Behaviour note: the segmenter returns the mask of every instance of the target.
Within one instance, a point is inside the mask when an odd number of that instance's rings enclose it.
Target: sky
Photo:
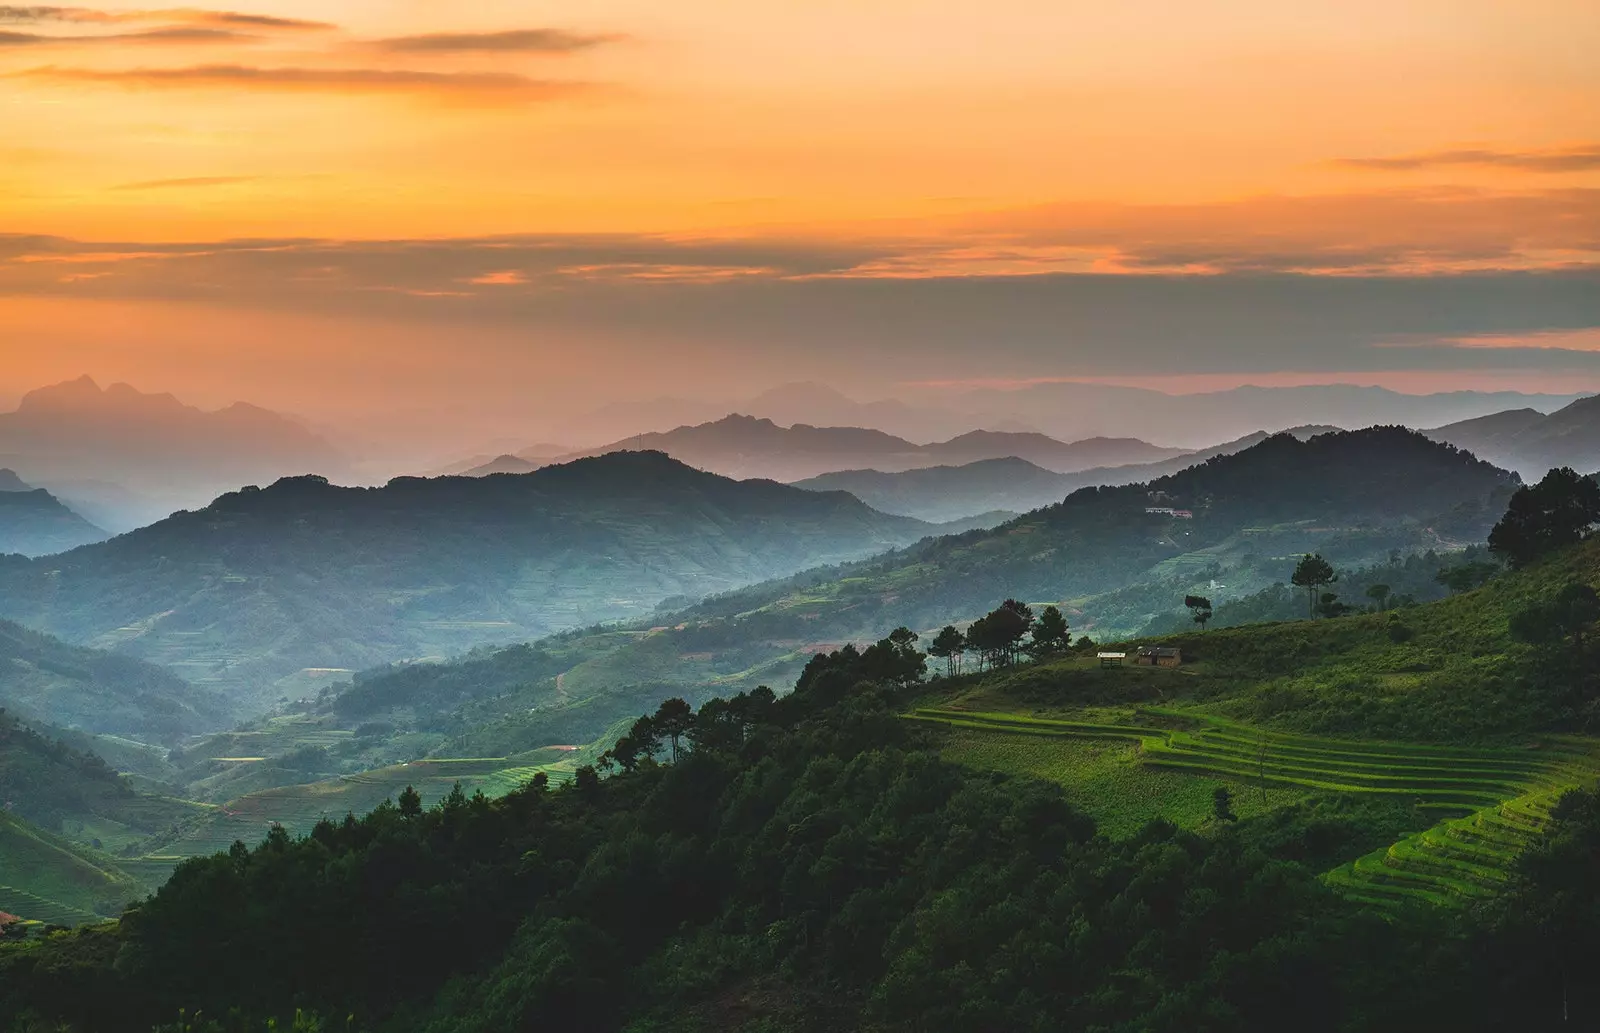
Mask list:
[[[378,415],[521,423],[540,433],[586,407],[663,395],[730,396],[793,380],[824,380],[861,397],[910,396],[938,387],[1080,378],[1188,390],[1246,383],[1367,383],[1416,392],[1453,389],[1600,390],[1600,7],[1591,0],[1219,0],[1213,3],[882,0],[594,0],[580,5],[508,0],[259,0],[248,8],[0,7],[0,399],[83,372],[215,405],[242,398],[333,421]]]

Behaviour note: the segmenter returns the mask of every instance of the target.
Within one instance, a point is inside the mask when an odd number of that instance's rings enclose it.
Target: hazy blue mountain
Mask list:
[[[528,460],[512,454],[505,454],[460,472],[465,476],[480,477],[495,474],[523,474],[532,472],[547,464]]]
[[[45,490],[31,487],[13,471],[0,468],[0,554],[14,553],[29,556],[38,556],[60,552],[105,539],[108,535]]]
[[[627,449],[645,448],[661,450],[695,467],[735,477],[765,477],[790,482],[842,470],[870,469],[891,472],[942,465],[959,465],[985,459],[1017,457],[1059,473],[1098,466],[1158,460],[1182,454],[1182,450],[1158,447],[1135,439],[1096,439],[1066,443],[1032,432],[972,431],[947,441],[919,444],[879,430],[857,427],[782,426],[768,419],[736,414],[708,423],[635,436],[584,454],[598,454]]]
[[[1519,407],[1551,412],[1581,396],[1462,391],[1421,395],[1404,394],[1381,388],[1344,385],[1281,387],[1246,386],[1224,391],[1171,395],[1143,388],[1077,383],[1047,383],[1011,390],[986,389],[950,395],[943,401],[982,425],[997,415],[1023,421],[1058,439],[1074,439],[1097,435],[1128,436],[1192,447],[1245,435],[1256,430],[1276,431],[1303,424],[1325,424],[1347,429],[1379,425],[1432,427]]]
[[[203,510],[182,513],[111,541],[38,562],[13,558],[0,565],[0,613],[76,643],[96,645],[169,665],[195,682],[222,685],[257,702],[300,691],[301,680],[274,689],[277,680],[310,669],[360,668],[410,657],[454,653],[482,643],[522,640],[569,628],[648,613],[667,596],[700,597],[820,564],[855,559],[917,540],[935,530],[922,522],[879,513],[845,493],[814,493],[766,481],[739,482],[690,468],[659,453],[615,453],[516,476],[397,479],[380,488],[343,488],[311,476],[223,495]]]
[[[31,483],[60,486],[65,482],[99,481],[129,487],[171,509],[200,504],[228,487],[307,472],[342,477],[348,468],[344,458],[324,439],[292,419],[242,402],[212,412],[186,405],[169,394],[145,394],[123,383],[103,388],[87,376],[28,393],[14,412],[0,414],[0,464],[14,467]]]
[[[1578,400],[1548,415],[1533,409],[1516,409],[1442,426],[1426,432],[1430,437],[1468,450],[1490,461],[1517,471],[1529,480],[1536,480],[1553,467],[1567,466],[1582,472],[1600,466],[1600,396],[1590,396]]]
[[[846,490],[877,510],[942,523],[997,509],[1021,513],[1061,500],[1077,486],[1075,477],[1056,473],[1019,458],[985,459],[959,466],[939,466],[892,473],[870,470],[840,471],[796,482],[794,486],[811,490]]]

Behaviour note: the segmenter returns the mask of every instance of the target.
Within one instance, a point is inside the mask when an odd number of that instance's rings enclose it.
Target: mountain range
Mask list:
[[[738,482],[692,469],[660,453],[634,451],[578,461],[524,475],[478,478],[398,479],[381,488],[339,488],[318,477],[293,478],[221,496],[202,510],[181,513],[113,540],[33,562],[14,557],[0,563],[0,613],[65,639],[171,665],[194,683],[223,686],[257,704],[300,689],[305,680],[274,688],[279,679],[423,656],[456,653],[483,643],[522,640],[584,625],[650,613],[664,598],[692,599],[822,564],[859,558],[918,540],[939,530],[920,521],[879,513],[846,493],[815,493],[765,481]]]
[[[0,554],[20,554],[26,556],[37,556],[60,552],[105,539],[108,535],[45,490],[28,485],[12,470],[0,468]]]
[[[1146,388],[1079,382],[1051,382],[1000,388],[925,387],[904,389],[902,398],[858,401],[824,384],[806,382],[781,385],[749,397],[708,400],[662,398],[615,404],[561,424],[559,432],[565,439],[586,442],[617,440],[662,428],[713,422],[732,411],[768,419],[780,425],[873,427],[912,441],[946,440],[976,428],[1041,433],[1066,442],[1099,436],[1132,437],[1195,449],[1262,429],[1274,431],[1304,424],[1326,424],[1348,429],[1377,425],[1438,426],[1520,407],[1550,413],[1582,396],[1470,391],[1416,394],[1346,384],[1279,387],[1245,386],[1226,390],[1173,394]]]
[[[317,473],[339,478],[349,470],[345,458],[326,440],[288,417],[242,402],[211,412],[184,404],[170,394],[147,394],[121,383],[102,388],[88,376],[27,393],[14,412],[0,414],[0,463],[18,470],[31,483],[51,490],[71,503],[83,497],[96,518],[113,531],[127,530],[183,507],[202,504],[223,490],[287,475]]]
[[[1550,415],[1528,408],[1509,410],[1425,431],[1430,437],[1456,445],[1499,465],[1515,470],[1531,481],[1538,480],[1551,468],[1566,466],[1583,473],[1600,469],[1600,395],[1577,400]]]
[[[698,468],[737,478],[761,477],[784,481],[795,481],[838,471],[868,468],[886,472],[968,463],[985,459],[1018,458],[1057,473],[1154,461],[1181,456],[1186,450],[1158,446],[1136,439],[1093,438],[1067,443],[1033,432],[976,430],[940,442],[918,444],[880,430],[858,427],[781,426],[768,419],[735,414],[707,423],[640,435],[565,459],[631,449],[659,450]],[[513,459],[531,459],[520,454],[495,461],[504,467]]]
[[[1217,456],[1230,455],[1259,444],[1271,435],[1257,432],[1234,441],[1155,462],[1099,467],[1074,473],[1059,474],[1018,458],[983,460],[958,466],[942,466],[887,473],[876,470],[846,470],[796,482],[794,486],[814,490],[846,490],[878,510],[938,522],[953,521],[995,511],[1025,512],[1060,501],[1073,491],[1088,486],[1120,486],[1167,476]],[[1317,434],[1339,432],[1333,427],[1298,427],[1284,432],[1304,441]]]
[[[1007,598],[1060,605],[1078,634],[1127,636],[1177,608],[1192,591],[1231,600],[1287,580],[1296,557],[1316,550],[1341,567],[1387,563],[1394,551],[1419,553],[1481,543],[1519,481],[1515,475],[1401,427],[1307,436],[1272,435],[1244,449],[1139,484],[1087,488],[995,528],[927,539],[898,551],[834,568],[814,569],[709,599],[646,626],[575,635],[439,666],[369,674],[331,701],[330,711],[352,721],[380,718],[448,734],[454,755],[496,756],[550,743],[591,740],[645,701],[677,694],[693,699],[792,679],[813,654],[879,636],[899,624],[930,634],[944,623],[966,623]]]

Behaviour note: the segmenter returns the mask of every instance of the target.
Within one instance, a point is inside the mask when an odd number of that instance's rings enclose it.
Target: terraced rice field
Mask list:
[[[0,911],[25,919],[53,925],[74,926],[104,921],[102,917],[87,911],[44,898],[13,887],[0,885]]]
[[[1181,719],[1194,726],[1182,729],[1056,720],[1012,714],[923,708],[907,716],[958,728],[1040,737],[1125,740],[1136,743],[1141,767],[1273,786],[1295,786],[1322,792],[1389,794],[1411,800],[1441,816],[1440,824],[1325,874],[1325,881],[1350,897],[1384,908],[1411,901],[1456,906],[1492,894],[1507,882],[1512,861],[1549,820],[1550,811],[1563,791],[1600,780],[1600,753],[1592,741],[1574,737],[1549,738],[1528,749],[1488,749],[1351,741],[1268,732],[1221,720],[1154,708],[1147,711],[1153,719]]]

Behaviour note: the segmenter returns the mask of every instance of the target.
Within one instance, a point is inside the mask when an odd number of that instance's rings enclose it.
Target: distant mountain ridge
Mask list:
[[[1509,410],[1425,431],[1431,437],[1471,451],[1483,458],[1519,472],[1527,480],[1537,480],[1551,468],[1565,466],[1582,472],[1600,468],[1600,396],[1590,396],[1578,400],[1549,415],[1528,408]]]
[[[31,557],[60,552],[106,539],[107,534],[75,512],[44,489],[31,487],[12,470],[0,468],[0,554],[18,554]]]
[[[871,470],[840,471],[796,482],[794,486],[814,490],[847,490],[878,510],[934,521],[950,521],[995,509],[1022,513],[1062,501],[1069,493],[1087,486],[1116,486],[1140,482],[1175,473],[1218,456],[1238,453],[1267,439],[1270,434],[1258,432],[1238,440],[1156,462],[1094,468],[1062,475],[1017,458],[982,460],[958,466],[941,466],[894,472]],[[1302,440],[1324,433],[1339,432],[1337,427],[1300,427],[1284,432]]]
[[[1582,396],[1567,395],[1461,391],[1410,395],[1382,388],[1344,384],[1277,387],[1251,386],[1176,395],[1144,387],[1071,381],[1041,383],[1012,388],[927,388],[903,391],[904,398],[858,401],[829,386],[815,383],[784,383],[753,396],[712,401],[665,398],[618,403],[564,424],[562,432],[579,441],[616,440],[665,427],[713,422],[730,411],[789,424],[872,427],[912,441],[944,440],[979,427],[1008,431],[1038,432],[1066,442],[1094,437],[1132,437],[1192,448],[1243,436],[1260,428],[1272,432],[1302,424],[1328,424],[1348,430],[1375,425],[1437,426],[1519,407],[1551,412]],[[1138,460],[1110,460],[1104,466]]]
[[[88,376],[28,393],[14,412],[0,414],[0,464],[16,467],[31,482],[48,485],[70,482],[110,482],[153,497],[154,511],[128,512],[125,528],[171,511],[180,505],[201,503],[225,489],[293,474],[318,473],[338,478],[348,471],[346,460],[325,439],[285,416],[242,402],[212,412],[186,405],[170,394],[146,394],[120,382],[103,388]],[[107,505],[116,506],[114,493],[107,493]]]
[[[1094,467],[1156,461],[1183,455],[1185,450],[1154,445],[1135,439],[1094,438],[1068,443],[1030,432],[971,431],[946,441],[920,445],[880,430],[860,427],[819,427],[801,423],[784,428],[769,419],[733,414],[716,421],[635,436],[566,459],[632,449],[659,450],[697,468],[738,478],[761,477],[790,482],[842,470],[869,469],[891,472],[992,459],[1015,457],[1059,473]]]
[[[848,494],[808,492],[767,481],[740,482],[695,470],[660,453],[634,452],[578,461],[520,476],[399,478],[380,488],[341,488],[315,477],[285,479],[267,488],[228,493],[200,511],[182,513],[119,538],[42,561],[0,563],[0,613],[66,639],[177,666],[194,681],[248,693],[255,702],[276,697],[273,682],[304,669],[361,668],[410,657],[455,653],[485,642],[521,641],[573,627],[649,613],[663,598],[719,592],[820,564],[856,559],[917,540],[937,530],[919,521],[878,513]]]

